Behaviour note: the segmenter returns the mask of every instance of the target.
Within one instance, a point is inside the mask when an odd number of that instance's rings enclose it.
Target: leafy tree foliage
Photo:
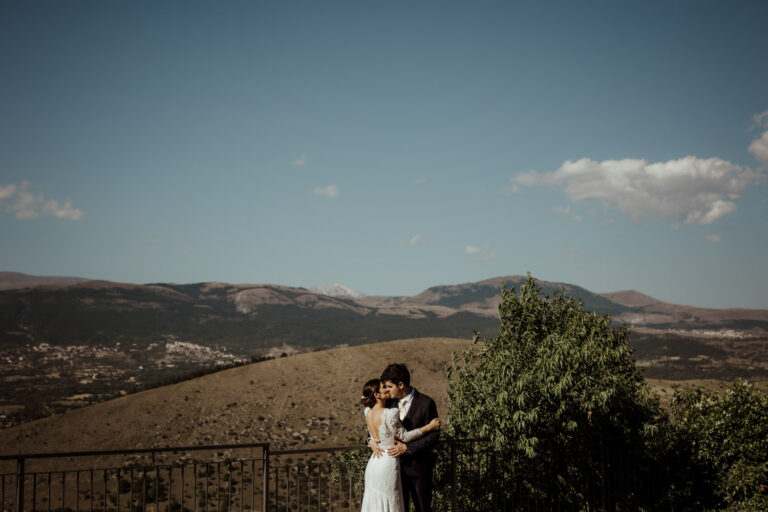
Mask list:
[[[517,295],[514,289],[503,289],[499,310],[501,323],[498,336],[481,342],[476,334],[472,348],[455,355],[448,367],[451,427],[457,438],[477,437],[486,438],[498,456],[482,478],[492,478],[502,483],[506,501],[567,505],[578,507],[594,504],[610,509],[642,510],[654,508],[659,504],[661,489],[654,486],[653,469],[663,455],[664,417],[657,401],[651,397],[640,372],[635,368],[628,329],[612,327],[610,317],[583,310],[582,303],[559,292],[548,298],[530,274]]]
[[[672,401],[672,417],[678,442],[688,448],[697,486],[695,495],[707,497],[707,507],[737,511],[768,510],[768,397],[748,382],[739,381],[723,392],[706,394],[700,390],[676,391]]]

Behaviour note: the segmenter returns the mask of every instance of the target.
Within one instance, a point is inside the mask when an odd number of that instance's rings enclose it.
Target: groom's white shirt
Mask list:
[[[405,397],[399,400],[398,407],[401,411],[400,416],[401,422],[407,415],[409,410],[416,392],[416,389],[412,387],[411,392]]]

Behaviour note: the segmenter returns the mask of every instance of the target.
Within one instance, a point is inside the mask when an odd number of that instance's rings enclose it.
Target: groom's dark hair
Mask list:
[[[410,386],[410,374],[405,364],[393,363],[386,367],[381,376],[381,381],[390,381],[396,385],[402,382],[407,386]]]

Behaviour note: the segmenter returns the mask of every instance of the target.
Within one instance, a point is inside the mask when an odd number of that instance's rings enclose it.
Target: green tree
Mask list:
[[[666,430],[665,418],[635,365],[627,327],[612,327],[610,317],[583,310],[583,303],[558,291],[551,297],[546,296],[530,274],[518,293],[504,288],[499,308],[500,324],[498,336],[482,341],[476,335],[472,348],[455,355],[448,367],[451,427],[456,438],[477,437],[486,439],[497,456],[477,473],[479,480],[496,482],[496,492],[502,492],[506,501],[564,505],[568,508],[593,507],[624,510],[658,509],[664,493],[658,465],[664,454],[663,434]]]
[[[672,417],[678,442],[687,448],[693,470],[691,474],[696,485],[695,496],[699,497],[707,508],[746,511],[768,510],[768,397],[748,382],[739,381],[723,392],[707,394],[700,390],[676,390],[671,403]]]

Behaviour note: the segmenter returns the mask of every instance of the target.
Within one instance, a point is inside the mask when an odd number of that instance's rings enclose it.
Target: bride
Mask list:
[[[387,454],[386,449],[395,446],[395,438],[406,443],[420,437],[424,434],[440,428],[440,422],[438,418],[433,419],[430,423],[418,429],[406,431],[400,421],[397,408],[386,408],[385,403],[390,396],[383,382],[378,379],[373,379],[365,383],[361,400],[366,407],[365,415],[369,433],[378,443],[381,451],[375,452],[368,461],[365,472],[365,488],[361,512],[404,512],[404,505],[400,472],[400,459]]]

